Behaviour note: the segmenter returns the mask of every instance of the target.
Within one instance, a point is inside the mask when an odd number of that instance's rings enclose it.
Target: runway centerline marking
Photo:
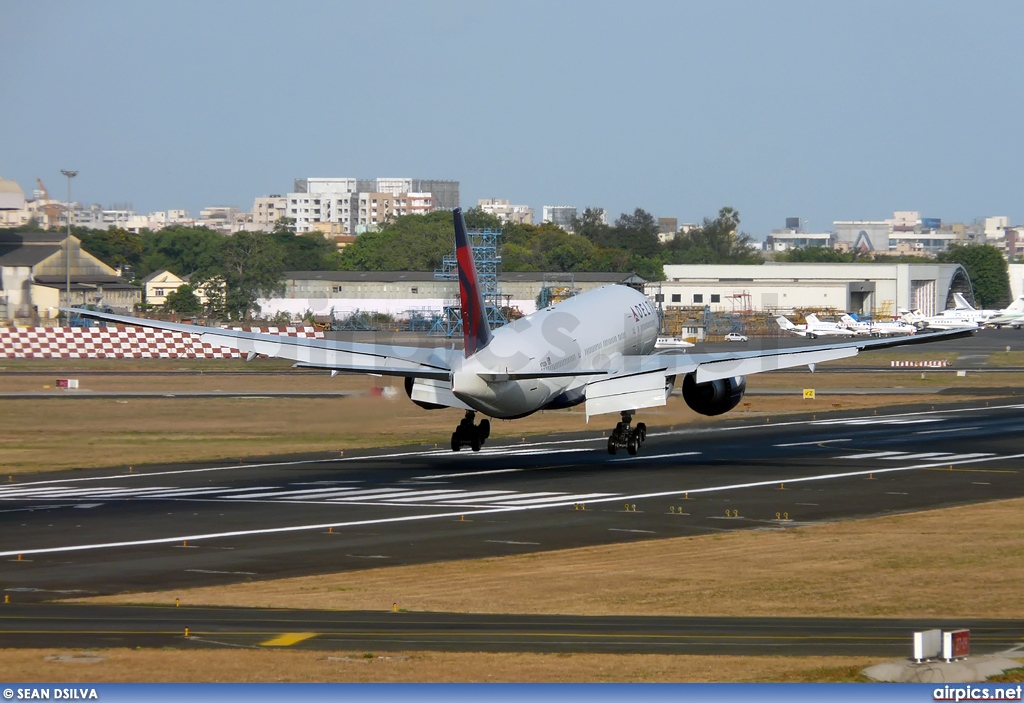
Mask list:
[[[438,513],[276,527],[208,533],[188,534],[168,537],[52,547],[16,549],[0,552],[0,557],[58,553],[127,547],[164,545],[169,544],[178,546],[185,541],[191,541],[315,531],[325,529],[414,522],[545,509],[570,506],[579,501],[570,500],[540,505],[507,506],[468,511],[449,511]],[[807,483],[882,474],[931,469],[947,463],[939,461],[900,467],[878,468],[803,477],[784,477],[737,484],[684,489],[590,499],[588,503],[603,503],[616,501],[678,496],[688,494],[714,493],[748,488],[773,487],[781,483]],[[960,463],[976,463],[1024,458],[1024,453],[1012,455],[990,456],[966,460]]]

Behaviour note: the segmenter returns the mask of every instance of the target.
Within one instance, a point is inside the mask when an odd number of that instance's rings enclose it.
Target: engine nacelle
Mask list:
[[[429,410],[442,409],[449,407],[445,405],[430,403],[416,400],[412,398],[414,383],[415,385],[417,379],[410,377],[405,377],[404,388],[411,401],[419,407]]]
[[[685,376],[682,383],[682,396],[689,407],[696,412],[708,416],[720,415],[736,407],[744,395],[746,380],[744,376],[738,376],[701,383],[696,382],[694,372]]]

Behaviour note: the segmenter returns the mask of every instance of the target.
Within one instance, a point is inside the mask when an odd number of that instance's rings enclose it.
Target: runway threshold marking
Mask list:
[[[320,633],[310,632],[301,632],[297,633],[285,633],[279,636],[260,643],[260,646],[269,647],[280,647],[291,646],[297,643],[317,636]]]
[[[570,499],[553,503],[498,507],[466,511],[458,511],[379,518],[342,522],[322,523],[185,535],[137,540],[51,547],[17,549],[0,552],[0,557],[58,553],[125,547],[151,546],[192,541],[324,530],[328,528],[339,528],[457,518],[461,517],[527,511],[572,506],[576,501]],[[603,503],[615,501],[680,496],[686,494],[711,493],[751,488],[774,487],[781,483],[795,484],[919,470],[948,466],[948,462],[940,461],[887,468],[871,468],[863,470],[802,477],[784,477],[746,483],[665,491],[589,499],[588,503]],[[1024,453],[1011,455],[981,457],[960,462],[966,464],[1017,459],[1024,458]]]

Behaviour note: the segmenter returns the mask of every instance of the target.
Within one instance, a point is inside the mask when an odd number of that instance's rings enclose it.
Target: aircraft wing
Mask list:
[[[862,351],[959,338],[974,334],[970,328],[897,338],[866,339],[832,344],[729,352],[707,352],[703,353],[667,352],[649,356],[626,356],[619,359],[617,365],[607,371],[604,376],[592,379],[586,386],[586,416],[605,413],[618,412],[665,405],[668,393],[672,387],[671,377],[694,373],[696,382],[701,383],[806,365],[813,369],[816,364],[854,356]]]
[[[203,342],[215,347],[227,347],[253,356],[262,355],[293,360],[297,366],[317,368],[339,371],[445,380],[449,380],[452,354],[462,353],[444,349],[382,344],[355,343],[333,340],[300,338],[215,327],[208,327],[110,314],[75,308],[67,311],[88,318],[125,325],[173,331],[195,335]]]

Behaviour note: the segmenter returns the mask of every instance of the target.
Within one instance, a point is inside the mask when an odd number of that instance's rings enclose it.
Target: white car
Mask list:
[[[744,342],[748,341],[748,337],[742,334],[732,332],[725,335],[725,340],[732,342]]]

